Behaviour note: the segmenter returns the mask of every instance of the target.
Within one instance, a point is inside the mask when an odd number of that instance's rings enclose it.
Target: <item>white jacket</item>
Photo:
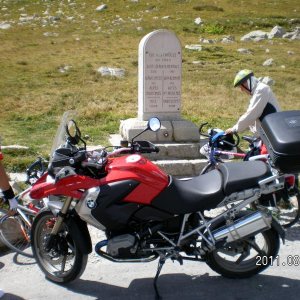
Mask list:
[[[237,132],[241,132],[249,128],[257,136],[259,136],[258,132],[259,126],[260,128],[261,123],[259,119],[262,115],[268,103],[274,107],[276,111],[281,111],[277,100],[274,94],[269,86],[256,80],[255,79],[254,84],[252,91],[252,95],[247,111],[241,116],[237,122],[233,127],[233,130]]]

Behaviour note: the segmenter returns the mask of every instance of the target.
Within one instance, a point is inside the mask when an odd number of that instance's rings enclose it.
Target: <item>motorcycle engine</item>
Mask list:
[[[135,245],[136,238],[133,235],[129,234],[126,234],[118,236],[112,238],[108,241],[107,248],[107,253],[113,257],[125,258],[129,258],[134,256],[135,253],[137,248]]]

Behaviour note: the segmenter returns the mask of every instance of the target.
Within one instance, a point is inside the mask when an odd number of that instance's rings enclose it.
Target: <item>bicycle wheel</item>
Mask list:
[[[202,170],[200,174],[201,175],[202,175],[209,172],[210,171],[214,170],[216,167],[214,164],[210,163],[208,163]]]
[[[271,211],[273,215],[279,222],[284,228],[288,228],[292,226],[297,223],[300,217],[300,194],[298,188],[295,186],[292,190],[288,191],[285,187],[283,190],[277,191],[273,196],[272,194],[264,195],[259,199],[259,203],[267,208]]]
[[[7,214],[8,210],[1,208],[0,209],[0,219],[5,215]]]
[[[27,257],[33,257],[31,247],[31,243],[30,236],[31,226],[24,221],[21,216],[17,214],[13,216],[6,215],[1,218],[0,223],[0,236],[3,242],[7,247],[16,252]],[[26,216],[30,218],[32,216]]]
[[[290,191],[286,191],[286,193],[282,195],[277,203],[277,207],[279,210],[279,220],[281,224],[284,228],[288,228],[297,223],[300,217],[300,194],[298,189],[296,186]]]

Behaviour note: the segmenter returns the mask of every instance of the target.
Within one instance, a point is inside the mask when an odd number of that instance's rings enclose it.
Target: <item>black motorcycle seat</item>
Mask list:
[[[220,164],[218,168],[222,175],[223,179],[223,188],[224,194],[228,196],[233,193],[257,186],[259,181],[272,175],[271,171],[265,162],[259,161],[246,161],[242,162],[233,163],[233,162]]]
[[[233,193],[256,187],[258,187],[259,181],[272,175],[272,174],[267,164],[261,161],[247,161],[243,162],[233,162],[220,164],[218,170],[214,170],[202,175],[185,180],[173,178],[169,186],[153,200],[151,204],[157,208],[173,214],[181,214],[190,213],[207,210],[214,208],[227,196]]]
[[[223,192],[223,182],[221,173],[217,170],[214,170],[208,173],[184,180],[180,179],[172,178],[172,181],[168,187],[153,200],[151,204],[155,207],[164,210],[173,214],[183,214],[207,210],[215,207],[223,200],[225,196]]]

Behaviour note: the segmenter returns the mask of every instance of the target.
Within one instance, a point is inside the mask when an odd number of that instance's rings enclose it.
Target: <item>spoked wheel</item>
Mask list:
[[[4,244],[12,250],[18,253],[27,257],[33,257],[31,246],[31,239],[30,237],[31,225],[24,221],[21,216],[17,214],[13,216],[10,216],[6,214],[0,220],[0,236]],[[26,217],[31,218],[30,215]],[[29,220],[30,222],[33,220]]]
[[[277,232],[272,229],[268,230],[229,244],[221,248],[215,250],[207,254],[206,259],[207,264],[216,272],[225,277],[232,278],[247,278],[260,272],[267,268],[274,261],[279,250],[280,241]]]
[[[63,223],[61,229],[56,238],[50,251],[46,251],[46,246],[50,236],[51,231],[54,225],[56,220],[51,211],[45,210],[38,214],[33,223],[32,230],[32,246],[34,255],[39,266],[49,280],[58,283],[67,283],[79,277],[83,272],[87,263],[88,255],[82,253],[70,234],[67,223]]]
[[[277,208],[279,209],[279,216],[278,218],[280,223],[283,227],[288,228],[297,223],[300,217],[300,195],[299,191],[297,187],[295,187],[290,191],[286,191],[286,192],[281,198],[277,204]]]
[[[288,228],[297,223],[300,217],[300,194],[298,189],[295,185],[294,189],[288,190],[285,188],[276,192],[275,194],[271,194],[265,195],[259,200],[260,204],[267,207],[271,211],[273,215],[279,222],[284,228]]]

